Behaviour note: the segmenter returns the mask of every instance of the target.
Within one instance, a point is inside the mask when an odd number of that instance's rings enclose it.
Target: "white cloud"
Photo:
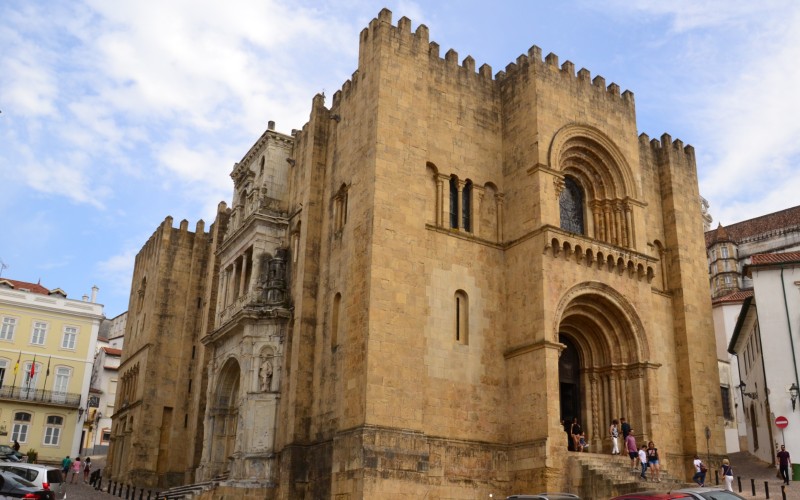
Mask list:
[[[131,246],[122,250],[121,252],[97,263],[96,268],[97,272],[103,276],[103,283],[111,288],[106,292],[110,295],[120,297],[126,297],[130,294],[133,270],[135,258],[141,247],[141,242],[138,247]],[[101,304],[105,301],[100,300]],[[146,238],[141,241],[147,241]]]

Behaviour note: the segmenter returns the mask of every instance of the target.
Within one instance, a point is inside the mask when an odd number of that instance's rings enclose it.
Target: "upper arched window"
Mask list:
[[[449,202],[450,226],[452,228],[459,228],[458,221],[459,216],[458,211],[458,180],[455,176],[451,176],[449,181],[450,203]]]
[[[473,186],[471,180],[467,180],[463,189],[462,196],[462,227],[466,232],[471,232],[472,228],[471,213],[472,215],[472,198]]]
[[[560,196],[559,202],[560,208],[560,227],[565,230],[573,233],[584,234],[584,196],[582,188],[576,181],[569,177],[564,177],[564,188]]]

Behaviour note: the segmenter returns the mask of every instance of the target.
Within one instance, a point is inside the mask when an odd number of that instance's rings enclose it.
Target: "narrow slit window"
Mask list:
[[[449,203],[450,211],[450,228],[458,228],[458,183],[457,178],[453,176],[450,179],[449,185],[450,197],[450,205]]]
[[[462,290],[458,290],[455,295],[455,339],[457,343],[464,345],[468,345],[469,333],[469,312],[468,295]]]
[[[470,232],[472,231],[471,215],[472,209],[472,196],[473,188],[472,181],[467,180],[462,193],[462,226],[465,231]]]

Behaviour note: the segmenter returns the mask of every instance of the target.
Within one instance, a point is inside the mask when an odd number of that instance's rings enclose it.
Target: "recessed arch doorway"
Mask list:
[[[597,282],[586,282],[575,286],[564,295],[557,309],[557,321],[554,337],[564,346],[559,359],[559,382],[561,419],[578,418],[594,453],[610,451],[608,431],[611,420],[625,416],[634,428],[636,435],[651,435],[652,421],[651,401],[656,401],[654,374],[659,365],[649,362],[649,349],[644,329],[638,315],[630,302],[610,286]]]
[[[231,358],[226,361],[221,369],[214,394],[213,405],[210,413],[212,433],[210,451],[210,461],[209,465],[212,469],[212,474],[216,475],[228,471],[230,460],[236,449],[236,439],[238,428],[238,421],[240,401],[240,388],[241,370],[238,362],[235,358]]]

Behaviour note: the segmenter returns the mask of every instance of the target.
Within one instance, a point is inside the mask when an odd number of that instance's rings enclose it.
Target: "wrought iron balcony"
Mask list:
[[[0,399],[23,401],[27,401],[32,403],[57,405],[67,407],[78,408],[81,403],[81,394],[61,392],[41,389],[29,389],[24,387],[8,386],[4,386],[0,388]]]

